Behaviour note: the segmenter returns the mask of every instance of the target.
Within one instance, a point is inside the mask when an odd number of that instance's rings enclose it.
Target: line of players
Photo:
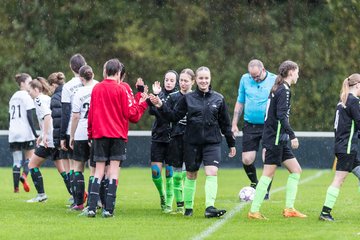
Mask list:
[[[159,193],[161,209],[166,213],[172,212],[172,203],[175,194],[177,207],[174,212],[192,217],[197,175],[201,162],[204,164],[206,179],[205,187],[206,199],[205,217],[219,217],[226,213],[226,210],[220,210],[214,207],[217,191],[217,173],[221,157],[220,145],[222,132],[230,149],[229,158],[236,154],[234,133],[238,132],[237,124],[243,108],[245,121],[242,158],[245,170],[256,192],[248,218],[266,219],[259,211],[262,201],[267,198],[276,167],[282,164],[290,171],[287,187],[285,217],[307,217],[294,208],[294,204],[301,171],[300,166],[287,144],[290,139],[292,148],[298,148],[298,141],[289,124],[290,98],[290,86],[297,82],[299,69],[296,63],[289,61],[282,62],[277,76],[266,71],[261,61],[253,59],[249,64],[249,73],[243,76],[240,83],[238,100],[235,106],[232,126],[223,96],[211,89],[211,76],[209,68],[201,67],[195,73],[190,69],[184,69],[179,76],[176,71],[170,70],[164,75],[164,90],[159,81],[153,84],[153,94],[147,95],[147,87],[140,78],[135,85],[139,92],[135,98],[129,85],[123,82],[125,75],[125,66],[116,59],[110,59],[104,66],[104,80],[114,80],[124,90],[128,111],[120,122],[138,122],[149,104],[149,112],[156,117],[152,130],[151,157],[152,179]],[[70,59],[70,65],[75,77],[64,85],[64,74],[56,73],[49,76],[48,83],[43,77],[32,80],[28,74],[20,74],[15,77],[21,89],[12,98],[9,103],[10,123],[9,140],[14,159],[13,173],[14,177],[14,191],[18,192],[19,181],[23,183],[25,191],[29,191],[29,186],[26,180],[28,170],[20,152],[24,149],[26,158],[30,157],[29,168],[38,195],[27,202],[40,202],[48,200],[44,190],[40,167],[47,157],[51,157],[59,171],[69,192],[73,197],[72,210],[85,210],[82,214],[93,218],[96,214],[95,204],[100,197],[103,209],[103,217],[112,217],[114,211],[119,168],[125,159],[128,124],[120,130],[120,135],[111,133],[111,129],[101,130],[103,135],[96,132],[100,130],[94,127],[99,119],[103,129],[109,118],[97,116],[88,119],[89,110],[106,113],[109,107],[98,104],[106,94],[102,93],[94,100],[91,93],[97,81],[93,80],[94,74],[81,55],[77,54]],[[353,171],[356,176],[360,175],[352,147],[353,135],[350,135],[346,153],[336,152],[339,159],[335,180],[329,189],[320,219],[333,221],[330,212],[338,194],[338,190],[348,171]],[[31,118],[32,103],[26,97],[26,88],[34,101],[36,111],[42,134],[37,140],[35,153],[31,150],[35,145],[31,137],[37,137]],[[264,171],[259,183],[253,162],[261,139],[264,147]],[[89,158],[93,160],[90,164],[90,175],[88,189],[90,195],[89,208],[84,209],[85,187],[83,174],[85,163]],[[344,83],[345,88],[341,93],[346,95],[344,106],[348,95],[358,96],[355,90],[348,92],[358,84],[358,76],[353,74]],[[264,120],[265,107],[260,107],[256,113],[255,101],[259,100],[268,102],[266,116]],[[30,128],[19,130],[21,116],[25,116]],[[166,195],[161,174],[164,162],[166,171]],[[252,87],[261,93],[261,99],[251,99],[251,95],[256,96]],[[90,108],[90,99],[95,102],[97,107]],[[190,91],[195,80],[197,84],[195,91]],[[20,166],[25,165],[23,173],[20,177]],[[26,131],[27,135],[25,141],[20,135]],[[120,138],[119,142],[112,143],[112,138]],[[54,92],[51,99],[46,94]],[[357,124],[356,116],[350,116]],[[125,111],[123,107],[116,112]],[[114,101],[107,98],[107,103]],[[93,148],[89,140],[93,140]],[[102,84],[104,89],[109,86]],[[27,103],[24,107],[21,102]]]

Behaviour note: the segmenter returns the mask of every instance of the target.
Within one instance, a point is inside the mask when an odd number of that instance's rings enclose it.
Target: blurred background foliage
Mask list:
[[[207,66],[212,70],[212,88],[225,96],[231,115],[235,104],[240,76],[247,72],[247,63],[254,58],[262,59],[267,70],[276,73],[281,62],[287,59],[295,60],[300,66],[300,78],[293,91],[291,123],[296,131],[331,131],[335,106],[336,106],[342,81],[350,74],[359,71],[360,40],[358,34],[360,27],[360,1],[352,0],[341,1],[337,0],[241,0],[237,1],[191,0],[150,0],[117,1],[105,0],[100,1],[36,0],[5,0],[0,7],[0,117],[0,129],[8,129],[8,101],[17,87],[13,77],[19,72],[27,72],[34,77],[41,76],[46,77],[53,72],[63,71],[69,81],[73,76],[69,68],[69,58],[76,53],[81,53],[95,71],[96,79],[101,80],[103,63],[108,59],[116,57],[126,65],[128,75],[126,81],[133,87],[138,76],[142,77],[149,86],[156,80],[162,81],[164,73],[169,69],[180,71],[184,68],[189,67],[195,70],[202,65]],[[143,118],[137,125],[131,124],[131,130],[150,130],[153,119],[146,113]]]

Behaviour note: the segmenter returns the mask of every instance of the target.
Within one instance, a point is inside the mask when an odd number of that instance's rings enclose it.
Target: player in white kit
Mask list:
[[[36,113],[39,123],[41,132],[40,136],[37,140],[37,147],[35,150],[35,152],[30,159],[29,166],[31,176],[38,194],[34,198],[27,201],[28,202],[43,202],[47,200],[47,197],[45,193],[42,175],[39,168],[46,159],[48,157],[52,155],[54,150],[53,135],[53,129],[51,113],[50,106],[51,98],[46,94],[50,94],[50,88],[46,80],[46,79],[38,77],[37,79],[32,80],[29,84],[29,88],[28,90],[30,95],[34,100],[35,105]]]
[[[28,167],[29,159],[34,152],[35,144],[35,138],[37,138],[32,116],[35,109],[34,103],[27,91],[28,85],[32,79],[30,75],[26,73],[20,73],[15,76],[16,81],[19,86],[19,90],[14,93],[9,102],[9,134],[8,138],[10,147],[13,157],[13,172],[14,192],[19,193],[19,180],[23,185],[23,189],[27,192],[31,191],[27,180],[27,176],[29,171]],[[20,176],[20,170],[23,165],[23,172]],[[22,157],[24,152],[25,159]]]
[[[72,106],[71,130],[70,133],[70,146],[73,150],[73,158],[75,194],[73,210],[84,210],[84,197],[85,187],[83,174],[86,161],[90,160],[90,145],[88,141],[88,136],[87,132],[88,124],[88,113],[90,105],[91,93],[93,88],[99,81],[93,80],[94,74],[92,68],[86,64],[80,68],[79,72],[80,78],[84,86],[79,88],[75,94],[73,99]],[[91,183],[95,172],[95,164],[93,161],[90,165],[90,174],[89,183]]]
[[[67,151],[68,155],[67,157],[69,160],[69,169],[66,169],[68,173],[69,173],[70,185],[72,193],[72,197],[74,198],[74,185],[73,156],[73,152],[69,145],[70,138],[71,120],[71,111],[73,98],[76,92],[79,88],[83,86],[79,76],[79,69],[83,66],[87,64],[84,58],[81,54],[74,54],[70,59],[70,67],[74,75],[74,76],[71,80],[64,84],[61,96],[62,110],[62,115],[60,135],[61,141],[61,149]],[[68,167],[65,165],[66,168]]]

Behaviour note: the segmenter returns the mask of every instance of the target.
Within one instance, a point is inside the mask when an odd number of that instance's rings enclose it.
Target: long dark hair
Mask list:
[[[290,70],[294,70],[298,69],[298,67],[297,63],[294,62],[289,60],[287,60],[282,63],[281,64],[279,68],[277,77],[273,86],[271,90],[271,93],[275,93],[279,86],[283,84],[286,77],[287,79],[288,75],[288,74]]]

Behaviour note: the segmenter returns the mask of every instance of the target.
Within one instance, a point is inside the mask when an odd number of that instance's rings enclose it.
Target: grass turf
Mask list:
[[[160,209],[159,196],[152,182],[150,169],[142,168],[122,168],[117,195],[115,218],[109,219],[103,219],[100,214],[94,219],[77,217],[78,213],[68,212],[66,207],[68,196],[61,177],[54,168],[42,168],[46,192],[49,198],[46,203],[26,203],[25,201],[35,196],[36,192],[30,177],[31,193],[25,193],[21,188],[19,194],[12,193],[12,173],[10,168],[0,168],[0,174],[2,181],[0,188],[1,195],[0,202],[0,239],[157,239],[200,239],[205,236],[210,239],[360,239],[359,215],[360,209],[358,187],[358,180],[350,174],[340,191],[340,195],[333,211],[333,216],[337,221],[333,223],[319,221],[318,216],[321,210],[327,188],[333,177],[333,172],[327,170],[319,177],[300,185],[295,208],[308,215],[308,219],[284,219],[281,214],[285,204],[285,191],[280,188],[286,185],[288,173],[282,169],[277,171],[272,188],[276,192],[270,195],[270,200],[263,203],[261,212],[271,220],[265,221],[248,220],[246,216],[251,204],[239,204],[238,193],[241,188],[250,184],[242,169],[220,169],[219,174],[219,185],[216,206],[230,211],[236,207],[241,209],[231,217],[219,219],[205,219],[203,215],[205,198],[204,189],[204,172],[200,170],[197,185],[195,200],[194,217],[186,218],[180,215],[163,214]],[[301,178],[305,179],[315,175],[320,171],[305,169]]]

